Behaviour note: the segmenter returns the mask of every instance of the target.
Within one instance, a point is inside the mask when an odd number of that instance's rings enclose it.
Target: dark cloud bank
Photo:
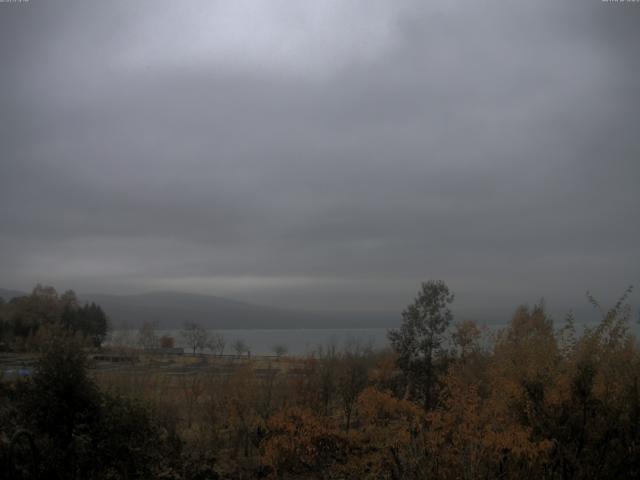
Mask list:
[[[587,288],[608,302],[637,280],[640,264],[640,106],[639,5],[595,1],[465,2],[171,2],[167,1],[31,2],[0,5],[0,286],[27,289],[38,281],[85,292],[118,293],[170,290],[209,294],[276,306],[313,310],[397,312],[411,299],[421,280],[442,277],[458,295],[458,307],[467,315],[543,298],[559,309],[583,305]]]

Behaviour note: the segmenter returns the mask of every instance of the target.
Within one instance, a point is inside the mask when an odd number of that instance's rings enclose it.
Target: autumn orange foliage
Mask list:
[[[433,356],[435,400],[426,410],[423,396],[409,385],[411,378],[401,369],[396,352],[373,352],[356,349],[344,353],[332,348],[303,358],[290,357],[276,366],[262,365],[259,373],[250,362],[225,365],[230,374],[214,372],[163,380],[161,376],[139,375],[131,379],[131,390],[153,402],[159,412],[165,405],[180,413],[178,427],[185,451],[192,452],[192,466],[202,457],[223,478],[420,480],[424,479],[504,479],[541,478],[553,480],[615,478],[640,478],[640,349],[629,329],[629,315],[621,310],[606,312],[599,324],[578,333],[571,317],[558,330],[542,305],[518,308],[506,328],[491,333],[468,321],[454,323],[447,346]]]

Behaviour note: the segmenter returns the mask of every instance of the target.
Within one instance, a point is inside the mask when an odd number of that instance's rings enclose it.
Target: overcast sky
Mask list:
[[[628,284],[640,284],[640,3],[604,3],[599,0],[553,1],[244,0],[216,1],[164,0],[34,1],[0,4],[0,287],[30,289],[37,281],[82,292],[129,293],[161,289],[205,293],[260,303],[309,309],[398,310],[412,299],[421,280],[444,278],[465,306],[512,305],[545,297],[554,305],[582,305],[586,289],[611,302]]]

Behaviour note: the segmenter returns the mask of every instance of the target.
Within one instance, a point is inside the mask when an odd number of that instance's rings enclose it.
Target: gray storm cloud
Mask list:
[[[307,308],[399,310],[410,299],[421,279],[445,278],[463,304],[485,306],[499,301],[510,305],[545,297],[560,305],[573,305],[589,288],[609,299],[637,280],[640,263],[638,208],[640,171],[638,26],[640,6],[596,1],[462,2],[325,1],[221,2],[173,1],[0,3],[0,151],[0,286],[25,289],[39,281],[88,292],[135,292],[161,288],[200,292],[277,305]]]

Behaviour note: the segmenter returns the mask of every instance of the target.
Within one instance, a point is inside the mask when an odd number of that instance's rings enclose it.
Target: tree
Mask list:
[[[160,337],[159,342],[160,348],[167,349],[171,349],[175,347],[175,341],[173,337],[168,335],[164,335]]]
[[[272,350],[277,357],[285,356],[288,352],[286,345],[280,344],[272,346]]]
[[[90,339],[94,347],[100,347],[106,336],[108,328],[108,318],[100,306],[94,303],[81,305],[74,291],[69,289],[60,296],[53,287],[38,284],[30,295],[13,298],[7,307],[8,307],[10,317],[5,326],[16,337],[25,340],[36,335],[39,328],[59,325],[71,334],[78,332]]]
[[[0,343],[4,343],[6,341],[10,338],[11,330],[11,325],[9,321],[10,315],[11,306],[8,304],[0,297]]]
[[[62,305],[56,291],[53,287],[37,284],[30,295],[15,297],[9,302],[13,307],[11,322],[12,329],[15,335],[24,339],[35,334],[39,327],[43,325],[51,325],[59,322],[62,311]]]
[[[181,334],[185,342],[195,355],[197,351],[201,351],[207,345],[208,339],[208,334],[204,327],[198,323],[194,322],[186,322],[183,327]]]
[[[423,282],[416,298],[402,313],[403,322],[399,330],[389,330],[388,337],[393,349],[398,353],[397,364],[404,373],[413,394],[422,400],[425,410],[433,406],[435,398],[435,387],[437,376],[435,360],[444,339],[443,335],[453,318],[449,305],[453,302],[454,296],[443,281]]]
[[[80,303],[74,290],[70,289],[64,292],[59,298],[60,302],[65,306],[79,307]]]
[[[28,430],[32,435],[40,458],[39,476],[30,478],[103,480],[117,478],[139,479],[158,478],[160,472],[169,472],[168,461],[175,452],[161,429],[145,406],[134,401],[101,392],[97,385],[87,373],[87,360],[80,335],[70,336],[69,332],[59,327],[52,327],[52,332],[36,365],[34,375],[16,386],[15,397],[11,397],[16,409],[14,431]],[[2,425],[3,434],[7,425]]]
[[[158,338],[156,332],[156,322],[145,321],[141,326],[138,332],[138,342],[141,347],[145,349],[152,349],[157,347],[158,343]]]
[[[134,345],[136,341],[135,336],[135,332],[127,322],[123,322],[111,331],[110,346],[115,347],[119,349],[126,349]]]
[[[244,341],[240,339],[236,341],[235,341],[233,345],[233,347],[237,355],[238,356],[239,356],[248,351],[248,347]]]
[[[476,324],[470,320],[466,320],[461,322],[456,322],[454,330],[452,334],[452,340],[460,355],[460,358],[464,361],[469,354],[478,348],[478,343],[482,333]]]
[[[95,415],[99,404],[98,391],[96,386],[86,373],[87,358],[83,350],[83,342],[76,336],[70,337],[63,330],[54,327],[42,345],[43,353],[36,365],[35,371],[24,397],[23,405],[28,414],[28,418],[35,423],[37,429],[48,435],[60,445],[68,445],[78,424],[86,423]]]
[[[310,409],[297,407],[284,409],[271,417],[267,424],[269,434],[263,446],[262,462],[273,473],[273,477],[280,478],[334,478],[326,474],[332,466],[344,460],[344,453],[347,449],[346,439],[329,418],[322,417]]]
[[[319,347],[315,354],[318,360],[317,365],[317,378],[319,394],[321,402],[323,415],[329,416],[332,403],[338,388],[337,382],[338,360],[337,346],[334,344],[329,344],[325,348]]]
[[[425,414],[421,407],[408,400],[395,397],[389,392],[379,390],[373,387],[368,387],[360,395],[357,403],[360,425],[357,435],[349,436],[351,451],[359,453],[351,456],[344,466],[342,478],[362,478],[411,479],[444,478],[436,475],[427,476],[424,467],[430,456],[424,449]]]
[[[90,340],[94,347],[100,347],[106,337],[109,324],[108,318],[100,306],[94,303],[86,304],[81,307],[75,295],[72,290],[68,290],[60,298],[62,312],[60,316],[60,320],[64,328],[72,333],[80,332]]]
[[[89,338],[95,347],[99,347],[105,339],[107,334],[109,323],[108,318],[100,306],[93,303],[85,305],[79,309],[79,323],[76,331],[80,331]]]
[[[353,413],[358,397],[367,385],[367,374],[366,355],[370,352],[355,342],[347,345],[342,356],[338,381],[338,390],[345,421],[345,430],[348,434],[351,424]]]
[[[215,332],[210,335],[208,340],[207,347],[216,355],[223,355],[226,343],[224,336],[217,332]]]

